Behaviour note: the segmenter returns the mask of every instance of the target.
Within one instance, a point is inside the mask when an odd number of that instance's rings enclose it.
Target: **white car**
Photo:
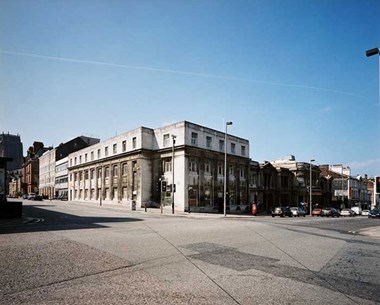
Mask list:
[[[361,207],[357,206],[353,206],[352,208],[351,206],[351,210],[357,215],[361,215],[362,213],[362,211]]]
[[[369,210],[365,209],[367,210],[362,210],[362,214],[360,215],[364,216],[368,216],[369,214]]]
[[[293,215],[293,216],[297,217],[298,215],[298,217],[302,216],[305,217],[306,213],[306,211],[298,207],[291,207],[290,209]]]
[[[355,216],[355,212],[348,208],[344,208],[346,209],[342,209],[340,213],[341,216],[348,216],[350,217]]]

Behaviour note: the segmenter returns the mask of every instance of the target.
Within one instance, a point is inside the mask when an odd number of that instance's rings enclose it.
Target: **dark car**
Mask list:
[[[276,207],[271,210],[272,217],[278,216],[283,217],[287,216],[292,217],[293,215],[289,207]]]
[[[35,195],[32,199],[31,197],[31,200],[38,201],[42,201],[43,200],[43,196],[39,195]]]
[[[322,218],[324,216],[328,217],[332,216],[330,217],[339,217],[340,215],[339,211],[337,209],[330,207],[326,207],[328,208],[323,208],[321,214]]]
[[[369,218],[380,218],[380,209],[374,209],[370,211],[369,210],[368,217]]]

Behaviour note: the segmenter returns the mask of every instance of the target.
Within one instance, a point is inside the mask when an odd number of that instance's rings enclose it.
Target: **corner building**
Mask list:
[[[174,196],[175,210],[186,211],[223,212],[224,157],[225,145],[227,145],[227,209],[232,212],[248,211],[250,207],[249,202],[249,186],[247,177],[250,163],[249,152],[249,141],[232,135],[227,135],[227,143],[225,143],[225,133],[185,121],[177,123],[155,129],[141,127],[114,137],[76,152],[69,155],[69,200],[76,201],[85,201],[97,203],[111,203],[124,205],[131,208],[132,202],[136,202],[137,208],[162,205],[167,208],[171,207],[172,195],[170,191],[174,176],[175,191]],[[162,182],[166,182],[166,190],[161,188]]]

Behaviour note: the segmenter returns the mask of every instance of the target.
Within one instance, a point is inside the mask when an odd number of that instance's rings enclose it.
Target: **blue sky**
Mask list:
[[[250,140],[250,157],[255,161],[273,160],[292,154],[300,161],[316,160],[316,164],[344,164],[352,167],[352,174],[380,175],[380,135],[379,62],[377,56],[367,58],[364,51],[380,46],[380,2],[376,0],[267,0],[247,1],[197,0],[179,1],[53,0],[49,1],[27,0],[0,0],[0,131],[20,134],[25,150],[36,140],[55,146],[79,135],[93,136],[105,139],[140,126],[155,128],[178,121],[186,120],[223,131],[226,119],[235,122],[229,129],[230,133]]]

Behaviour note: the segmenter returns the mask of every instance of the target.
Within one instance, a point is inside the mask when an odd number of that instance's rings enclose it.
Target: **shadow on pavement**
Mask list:
[[[23,219],[0,220],[0,234],[22,233],[27,232],[52,231],[59,230],[93,229],[100,228],[104,228],[109,227],[104,223],[121,223],[142,221],[142,219],[127,217],[94,217],[80,216],[69,214],[43,209],[38,206],[23,206]],[[42,206],[46,208],[46,205]]]

